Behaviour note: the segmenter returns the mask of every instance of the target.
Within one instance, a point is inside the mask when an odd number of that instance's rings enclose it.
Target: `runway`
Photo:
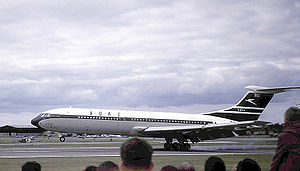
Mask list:
[[[102,156],[120,156],[120,145],[122,141],[116,142],[76,142],[66,143],[61,146],[60,147],[61,143],[38,143],[16,144],[15,145],[9,144],[0,144],[0,158],[21,158],[44,157],[79,157]],[[155,144],[153,146],[154,151],[153,155],[161,156],[188,155],[235,155],[258,154],[274,154],[276,146],[275,144],[261,145],[262,142],[273,141],[269,139],[239,139],[239,141],[235,141],[238,139],[230,139],[210,141],[197,144],[192,146],[190,151],[165,151],[162,147],[164,141],[150,141]],[[109,144],[112,146],[105,146]],[[274,141],[277,139],[273,139]],[[39,145],[43,145],[42,147]]]

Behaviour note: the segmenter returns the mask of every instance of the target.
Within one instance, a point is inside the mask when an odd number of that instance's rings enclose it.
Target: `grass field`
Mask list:
[[[11,171],[20,170],[21,166],[27,161],[36,161],[40,163],[43,171],[62,170],[62,171],[79,170],[77,171],[84,170],[86,166],[93,165],[98,166],[101,162],[109,160],[119,164],[121,159],[118,157],[42,157],[38,158],[0,158],[0,171]],[[99,142],[114,142],[112,143],[101,143],[100,146],[112,146],[119,147],[123,141],[127,140],[127,138],[114,138],[111,140],[110,138],[98,139],[95,140],[89,139],[68,138],[67,142],[77,142],[74,144],[69,144],[59,143],[57,138],[44,139],[40,138],[36,139],[37,143],[20,143],[14,138],[1,138],[0,143],[0,148],[45,148],[54,147],[58,148],[71,147],[91,147],[95,146],[99,147]],[[196,170],[203,170],[204,164],[206,160],[211,155],[189,155],[161,156],[153,155],[154,169],[159,171],[164,165],[172,165],[178,167],[182,161],[189,161],[195,166]],[[254,159],[258,162],[263,170],[268,170],[272,159],[272,154],[250,154],[248,155],[222,155],[220,156],[226,163],[227,170],[233,170],[233,167],[241,160],[247,157]],[[234,143],[225,144],[230,146],[239,145],[245,145],[249,144],[254,145],[276,145],[276,139],[268,138],[258,141],[252,137],[243,137],[234,139]],[[147,139],[152,146],[163,146],[161,139]],[[225,145],[221,142],[216,141],[210,142],[198,144],[207,146],[220,144],[220,146]],[[250,138],[250,140],[246,140],[243,138]],[[57,142],[53,144],[43,144],[46,143],[52,143]],[[92,142],[90,143],[81,143],[82,142]]]

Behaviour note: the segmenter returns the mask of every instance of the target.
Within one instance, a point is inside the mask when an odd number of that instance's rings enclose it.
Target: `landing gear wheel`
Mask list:
[[[191,145],[187,143],[186,143],[181,146],[184,148],[181,148],[185,151],[189,151],[191,147]]]
[[[65,137],[63,136],[59,138],[60,142],[65,142]]]
[[[172,144],[168,143],[165,143],[164,145],[164,149],[167,150],[172,150]]]
[[[178,151],[181,150],[181,145],[178,143],[176,142],[172,144],[173,149],[174,151]]]

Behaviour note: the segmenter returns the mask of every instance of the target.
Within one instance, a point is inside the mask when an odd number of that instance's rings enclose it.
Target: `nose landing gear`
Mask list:
[[[60,142],[65,142],[65,138],[66,137],[62,136],[59,138]]]

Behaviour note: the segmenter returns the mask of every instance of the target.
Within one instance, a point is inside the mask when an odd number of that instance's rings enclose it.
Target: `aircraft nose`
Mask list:
[[[39,116],[36,117],[31,120],[31,124],[37,127],[40,127],[38,123],[40,123],[38,122],[42,120],[43,119]]]

